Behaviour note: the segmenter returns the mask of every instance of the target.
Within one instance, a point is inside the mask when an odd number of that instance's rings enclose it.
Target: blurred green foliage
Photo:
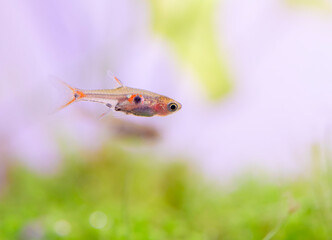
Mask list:
[[[172,43],[175,49],[186,65],[190,66],[194,73],[196,73],[206,87],[212,98],[219,98],[231,90],[231,83],[225,54],[220,43],[221,39],[218,38],[218,30],[215,24],[217,16],[218,1],[214,0],[184,0],[180,1],[172,0],[151,0],[154,28],[157,33],[161,34]]]
[[[313,7],[326,10],[331,10],[330,3],[328,0],[286,0],[290,5],[295,6],[304,6]]]
[[[143,154],[126,153],[112,145],[106,146],[96,153],[68,153],[62,170],[52,176],[42,176],[21,167],[12,167],[8,174],[6,186],[2,193],[0,201],[0,239],[152,239],[264,239],[302,239],[327,239],[332,232],[329,224],[332,216],[330,205],[330,191],[317,192],[317,187],[329,182],[323,177],[293,182],[276,184],[263,179],[257,179],[247,176],[231,187],[221,187],[205,180],[183,160],[176,160],[165,162]],[[108,223],[100,225],[106,218]],[[100,228],[93,227],[97,224]]]

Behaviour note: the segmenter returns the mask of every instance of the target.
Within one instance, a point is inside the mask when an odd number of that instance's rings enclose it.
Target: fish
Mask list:
[[[166,116],[179,111],[182,107],[181,103],[173,99],[166,96],[142,89],[127,87],[114,75],[110,74],[112,79],[118,83],[119,87],[110,89],[85,90],[73,87],[58,78],[58,81],[71,90],[71,99],[66,103],[58,108],[59,111],[75,102],[84,101],[94,102],[103,104],[111,110],[115,112],[121,112],[130,115],[143,117],[162,116]]]

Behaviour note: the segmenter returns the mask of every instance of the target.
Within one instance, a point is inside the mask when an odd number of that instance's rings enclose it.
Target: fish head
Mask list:
[[[182,107],[180,103],[168,97],[153,93],[145,91],[137,92],[128,95],[124,98],[119,100],[119,103],[115,107],[115,111],[120,111],[129,114],[139,116],[149,117],[156,116],[166,116],[175,112],[179,111]]]
[[[178,111],[182,108],[182,105],[178,102],[173,99],[170,98],[165,96],[159,96],[156,100],[154,104],[151,106],[156,115],[162,116],[166,116],[170,114],[174,113]]]

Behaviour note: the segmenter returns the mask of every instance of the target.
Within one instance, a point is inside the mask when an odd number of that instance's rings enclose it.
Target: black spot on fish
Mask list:
[[[76,99],[80,96],[76,93],[74,95],[75,100]]]
[[[141,101],[142,100],[140,96],[137,95],[134,99],[134,102],[137,104],[139,104]]]
[[[119,106],[115,106],[114,110],[117,111],[121,111],[121,108]]]

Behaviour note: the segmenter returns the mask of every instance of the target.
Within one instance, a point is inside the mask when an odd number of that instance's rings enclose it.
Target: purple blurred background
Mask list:
[[[0,164],[17,159],[42,172],[50,172],[59,165],[63,145],[67,149],[95,149],[114,136],[109,131],[111,121],[97,119],[106,107],[88,102],[75,104],[56,114],[48,115],[53,102],[52,86],[47,79],[49,74],[55,75],[74,86],[85,89],[111,88],[112,84],[106,76],[107,70],[112,70],[127,86],[141,88],[167,95],[181,102],[183,106],[182,111],[168,117],[142,118],[127,116],[124,120],[154,127],[160,131],[161,139],[153,144],[145,144],[143,150],[162,156],[186,157],[199,166],[203,171],[220,180],[228,179],[246,171],[267,172],[276,177],[292,177],[305,174],[308,169],[313,144],[330,144],[332,116],[332,66],[332,26],[331,3],[324,8],[291,3],[287,1],[227,0],[218,2],[211,18],[219,53],[227,62],[227,67],[231,77],[232,91],[218,100],[212,100],[204,86],[207,79],[203,79],[196,74],[194,69],[182,58],[170,40],[153,29],[153,9],[149,1],[104,1],[93,2],[71,1],[13,1],[3,2],[0,12],[0,28],[2,35],[0,42],[0,110],[2,114],[0,121]],[[133,150],[142,150],[140,146]]]

